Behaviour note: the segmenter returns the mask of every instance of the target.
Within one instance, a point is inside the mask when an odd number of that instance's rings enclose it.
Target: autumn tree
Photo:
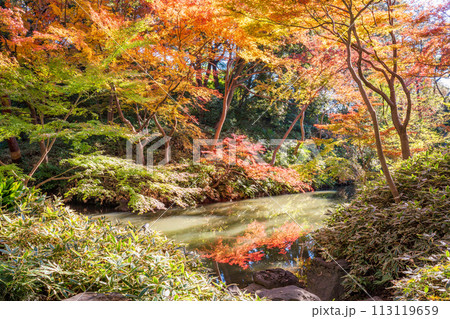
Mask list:
[[[108,80],[96,66],[76,59],[79,42],[72,42],[66,33],[60,31],[65,27],[60,24],[62,14],[52,1],[35,2],[28,5],[19,1],[0,12],[9,19],[2,20],[3,26],[9,36],[2,38],[2,47],[7,48],[0,53],[2,61],[1,84],[0,93],[3,97],[2,102],[7,101],[8,115],[1,117],[2,137],[9,137],[26,133],[31,142],[38,142],[40,149],[40,157],[33,163],[27,175],[27,182],[31,179],[42,163],[48,161],[48,155],[57,139],[63,139],[77,141],[93,134],[101,134],[102,126],[98,123],[76,123],[71,121],[71,117],[88,113],[83,104],[96,95]],[[76,28],[66,14],[64,25]],[[81,17],[86,18],[86,12],[80,9]],[[21,10],[24,5],[27,10]],[[79,20],[75,19],[75,25]]]
[[[391,118],[400,140],[403,159],[411,156],[410,146],[407,128],[410,121],[413,106],[411,96],[411,79],[416,75],[414,71],[416,66],[413,53],[418,53],[417,31],[423,24],[413,22],[414,10],[407,2],[391,0],[376,1],[340,0],[333,1],[306,0],[299,3],[287,4],[283,2],[278,3],[248,2],[244,1],[245,5],[236,6],[236,1],[227,2],[233,11],[253,19],[252,25],[264,23],[290,29],[303,30],[308,34],[312,32],[317,35],[318,40],[341,49],[346,55],[347,68],[352,79],[356,84],[363,100],[371,116],[379,159],[388,184],[395,200],[399,202],[399,194],[391,175],[383,151],[376,107],[371,100],[374,95],[389,106]],[[442,19],[438,22],[427,14],[422,20],[432,25],[436,23],[442,24]],[[435,51],[430,55],[435,58],[440,55]],[[445,9],[441,6],[437,11]]]
[[[271,165],[274,165],[277,153],[291,132],[298,121],[300,120],[301,138],[297,145],[297,149],[305,139],[304,119],[307,108],[323,93],[327,90],[331,90],[334,84],[338,83],[342,78],[343,65],[339,55],[335,50],[319,46],[315,43],[304,38],[302,45],[305,47],[304,52],[294,54],[284,59],[284,67],[280,68],[281,72],[277,74],[276,89],[271,89],[270,86],[263,85],[265,91],[269,91],[274,98],[296,105],[299,109],[298,115],[294,119],[285,133],[280,142],[275,149],[272,156]]]
[[[165,140],[165,158],[168,163],[169,144],[178,127],[179,122],[193,122],[197,121],[189,113],[189,107],[201,107],[210,100],[211,96],[218,95],[214,90],[204,86],[202,81],[197,81],[198,64],[211,58],[208,50],[215,36],[213,28],[209,31],[214,15],[213,9],[208,1],[168,1],[153,1],[149,9],[133,19],[122,19],[104,10],[97,11],[93,10],[91,14],[96,25],[97,31],[106,37],[105,48],[109,72],[117,72],[122,73],[111,84],[114,106],[122,123],[136,136],[138,162],[144,163],[143,142],[149,129],[149,125],[153,122],[157,130]],[[136,118],[132,121],[126,117],[134,113]],[[83,43],[88,43],[89,39],[85,38]],[[173,126],[165,129],[163,125]]]

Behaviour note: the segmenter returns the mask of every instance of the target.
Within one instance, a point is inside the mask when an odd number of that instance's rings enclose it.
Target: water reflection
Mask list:
[[[160,217],[160,214],[145,214],[141,215],[120,212],[94,213],[94,217],[104,216],[109,220],[134,224],[138,226],[148,223],[156,230],[177,241],[187,243],[189,249],[198,249],[202,255],[208,255],[212,258],[210,267],[220,273],[223,280],[244,285],[251,279],[250,272],[257,270],[278,267],[287,269],[297,267],[299,260],[303,260],[308,257],[311,251],[307,249],[308,237],[303,235],[321,225],[327,211],[331,209],[341,200],[336,191],[323,191],[319,192],[259,198],[234,202],[219,203],[187,209],[170,209]]]

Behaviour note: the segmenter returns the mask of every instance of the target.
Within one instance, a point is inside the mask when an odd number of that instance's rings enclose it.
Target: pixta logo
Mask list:
[[[163,137],[159,134],[152,134],[146,136],[145,131],[143,136],[135,137],[127,140],[126,147],[126,158],[131,161],[135,161],[136,164],[141,165],[146,165],[148,169],[152,169],[153,166],[158,165],[164,165],[170,162],[171,156],[170,137]],[[155,152],[164,146],[164,158],[160,161],[154,164]]]
[[[230,165],[236,164],[237,159],[242,153],[250,154],[255,164],[269,164],[270,160],[266,157],[264,159],[260,152],[254,150],[255,145],[261,145],[262,149],[271,150],[275,150],[281,156],[287,154],[289,150],[298,144],[298,140],[288,139],[283,140],[279,139],[260,140],[255,144],[247,140],[227,138],[229,139],[193,139],[193,163],[198,164],[203,160],[225,162]],[[144,165],[149,169],[155,166],[168,164],[171,160],[171,154],[170,137],[163,137],[159,134],[149,134],[143,131],[143,135],[127,140],[126,151],[126,158],[140,165]],[[309,154],[310,159],[321,160],[318,148],[313,140],[307,140],[302,143],[302,149]],[[155,164],[155,154],[158,150],[159,156],[163,155],[163,159]]]

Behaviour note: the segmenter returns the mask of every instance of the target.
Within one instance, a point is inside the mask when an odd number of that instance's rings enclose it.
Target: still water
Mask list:
[[[137,226],[148,224],[151,229],[158,231],[178,242],[186,243],[189,250],[197,250],[201,256],[208,256],[207,261],[210,267],[228,283],[236,283],[243,287],[251,281],[251,272],[258,270],[279,267],[293,270],[299,267],[300,261],[312,256],[311,248],[312,242],[307,233],[321,226],[327,212],[344,200],[337,191],[320,191],[316,192],[251,199],[234,202],[217,203],[188,209],[171,209],[163,213],[152,213],[140,215],[124,212],[94,213],[93,218],[104,216],[113,222],[126,223],[130,222]]]

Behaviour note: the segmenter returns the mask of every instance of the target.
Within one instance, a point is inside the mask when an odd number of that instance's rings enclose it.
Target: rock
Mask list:
[[[102,294],[104,293],[84,292],[86,293],[81,293],[74,296],[63,301],[126,301],[131,300],[119,293],[108,293]]]
[[[227,287],[227,288],[230,294],[234,296],[240,295],[241,294],[241,290],[239,288],[236,284],[232,284]]]
[[[374,297],[368,298],[362,301],[383,301],[383,299],[381,297],[377,296],[372,296]]]
[[[289,286],[291,285],[301,287],[301,285],[298,279],[294,274],[290,272],[280,268],[271,269],[255,272],[253,276],[254,283],[263,286],[268,289]]]
[[[255,294],[257,290],[265,289],[265,287],[254,283],[251,284],[243,289],[244,292],[247,293]]]
[[[296,286],[290,285],[291,286],[282,287],[271,289],[265,289],[257,290],[256,293],[260,298],[266,298],[275,301],[320,301],[319,297],[303,289]]]
[[[306,270],[307,284],[307,290],[317,295],[322,300],[328,301],[335,300],[340,300],[345,292],[344,288],[342,285],[343,277],[349,269],[349,264],[344,260],[338,260],[335,262],[327,262],[321,258],[317,257],[312,260],[310,267]]]

